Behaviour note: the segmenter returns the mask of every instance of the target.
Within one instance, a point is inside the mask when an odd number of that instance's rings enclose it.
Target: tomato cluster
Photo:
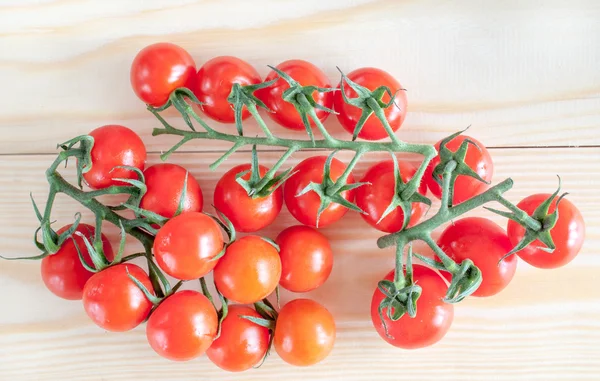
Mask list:
[[[95,324],[109,331],[127,331],[146,321],[147,341],[156,353],[171,360],[191,360],[205,353],[214,364],[228,371],[241,371],[260,365],[272,345],[283,360],[297,366],[312,365],[324,359],[333,349],[337,329],[331,312],[315,301],[303,298],[290,301],[278,311],[268,299],[280,286],[292,292],[305,293],[322,286],[333,268],[333,253],[329,241],[318,229],[339,221],[354,205],[368,225],[385,233],[394,233],[417,226],[429,207],[423,200],[428,192],[444,200],[439,165],[452,154],[462,166],[453,183],[450,205],[465,203],[486,191],[493,175],[493,162],[485,145],[463,134],[435,144],[439,154],[421,171],[408,161],[384,160],[372,165],[357,183],[350,166],[335,158],[315,154],[295,166],[282,184],[266,181],[274,177],[271,169],[254,162],[234,167],[222,175],[215,188],[213,203],[219,218],[203,212],[204,199],[200,183],[184,168],[175,164],[158,164],[145,168],[146,149],[138,134],[123,126],[107,125],[89,132],[93,143],[82,179],[94,190],[134,186],[140,188],[138,206],[130,207],[145,224],[138,224],[152,239],[148,271],[121,259],[121,247],[117,256],[107,239],[91,225],[79,224],[73,236],[54,253],[42,259],[42,277],[49,290],[63,299],[82,300],[86,312]],[[380,117],[372,115],[365,120],[360,108],[347,102],[358,95],[357,88],[340,83],[336,90],[321,69],[301,59],[282,62],[263,80],[251,64],[234,57],[216,57],[197,69],[189,53],[174,44],[158,43],[140,50],[131,67],[132,90],[147,104],[156,108],[174,101],[172,96],[181,86],[190,89],[201,104],[198,108],[208,117],[223,123],[234,123],[255,114],[246,105],[236,111],[230,104],[234,86],[256,86],[256,101],[270,109],[269,117],[288,130],[302,130],[319,126],[334,109],[343,128],[358,138],[373,141],[389,137],[389,131],[398,131],[406,116],[407,97],[399,82],[382,70],[371,68],[356,69],[343,78],[374,93],[385,87],[373,109],[383,106]],[[472,295],[484,297],[497,294],[507,286],[515,274],[518,257],[537,268],[555,268],[566,264],[578,254],[584,238],[584,220],[574,204],[555,195],[537,194],[524,199],[516,206],[542,226],[559,210],[550,233],[557,248],[550,255],[537,239],[512,256],[511,250],[532,233],[521,223],[510,220],[506,230],[485,217],[460,218],[447,227],[435,243],[452,262],[474,264],[482,274],[481,285]],[[384,340],[397,347],[412,349],[434,344],[446,334],[454,317],[454,305],[445,301],[448,284],[454,280],[452,271],[438,271],[420,264],[404,268],[421,291],[416,301],[417,319],[397,311],[385,300],[396,297],[378,286],[372,297],[371,316],[375,329]],[[285,203],[289,211],[302,225],[287,227],[273,241],[256,233],[274,222]],[[403,203],[398,201],[405,186],[424,174],[413,198]],[[211,274],[222,305],[217,308],[203,278]],[[286,75],[313,94],[298,93],[296,100],[289,101],[291,85]],[[202,292],[191,290],[177,291],[182,282],[201,279]],[[176,286],[156,284],[163,273],[179,281]],[[385,285],[398,282],[397,269],[384,276]],[[552,197],[545,219],[538,216],[538,208]],[[324,195],[310,189],[315,184],[327,184]],[[329,192],[341,178],[344,184]],[[59,236],[71,227],[67,226],[55,233]]]

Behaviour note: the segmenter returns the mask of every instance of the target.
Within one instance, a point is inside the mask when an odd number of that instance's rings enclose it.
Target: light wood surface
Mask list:
[[[411,1],[191,1],[0,1],[0,135],[0,254],[7,256],[37,255],[30,239],[37,224],[29,200],[30,191],[42,207],[48,190],[43,174],[53,158],[55,144],[106,123],[122,123],[139,132],[150,150],[149,164],[158,162],[158,153],[169,148],[175,140],[149,136],[156,123],[130,89],[128,77],[130,60],[141,47],[156,41],[174,41],[189,50],[199,63],[225,53],[245,58],[266,74],[265,66],[291,58],[305,58],[322,67],[335,83],[337,65],[347,71],[370,64],[390,71],[409,90],[409,117],[398,135],[407,141],[430,142],[471,124],[470,133],[492,148],[496,182],[510,176],[516,183],[508,197],[515,202],[534,192],[552,192],[559,173],[571,200],[581,209],[587,224],[587,238],[581,254],[562,270],[537,270],[521,262],[513,283],[497,297],[467,300],[456,306],[456,319],[446,339],[431,348],[408,352],[390,347],[376,335],[369,318],[370,297],[377,281],[393,266],[392,251],[376,249],[377,232],[353,214],[323,232],[331,239],[336,259],[332,276],[322,288],[306,295],[325,304],[335,314],[339,336],[331,356],[319,365],[303,369],[284,364],[274,353],[261,369],[234,375],[219,370],[205,358],[186,363],[173,363],[160,358],[147,346],[143,327],[124,334],[106,333],[87,320],[80,303],[59,300],[44,289],[37,262],[0,262],[0,380],[352,380],[600,380],[600,288],[597,281],[600,268],[600,69],[600,4],[596,1]],[[197,141],[185,146],[169,160],[187,167],[200,183],[209,209],[215,182],[223,171],[250,158],[248,151],[235,154],[214,173],[206,167],[227,145]],[[70,200],[58,198],[54,214],[58,226],[71,221],[80,208]],[[296,221],[285,210],[265,234],[271,237]],[[355,171],[358,177],[382,155],[368,155]],[[260,152],[264,165],[274,163],[280,152]],[[327,125],[338,137],[346,137],[332,117]],[[311,153],[298,153],[289,161],[290,166]],[[116,239],[116,229],[107,225],[109,237]],[[290,136],[289,132],[273,126],[275,133]],[[477,211],[504,225],[503,219]],[[283,292],[283,301],[295,296]],[[338,157],[347,161],[349,156],[341,152]]]

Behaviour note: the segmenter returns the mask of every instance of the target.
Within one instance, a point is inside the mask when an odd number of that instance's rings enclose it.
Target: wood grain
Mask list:
[[[152,0],[141,2],[49,0],[0,1],[0,80],[4,88],[0,96],[0,255],[13,257],[37,254],[31,240],[36,224],[28,193],[43,207],[48,188],[42,174],[53,158],[55,144],[104,124],[121,122],[139,132],[151,152],[149,164],[158,162],[158,153],[169,148],[176,139],[150,137],[155,121],[131,91],[128,78],[130,61],[141,47],[157,41],[173,41],[188,49],[199,64],[217,55],[235,55],[247,60],[266,75],[266,65],[292,58],[310,59],[337,82],[336,64],[346,71],[367,65],[387,69],[408,89],[409,115],[398,136],[408,141],[431,142],[471,124],[470,133],[490,147],[496,165],[495,182],[512,176],[516,185],[507,197],[516,202],[530,193],[554,191],[559,173],[571,200],[583,211],[588,233],[582,253],[564,269],[546,272],[521,263],[515,279],[505,291],[494,298],[472,298],[456,306],[453,328],[442,342],[425,350],[403,351],[388,346],[374,333],[369,316],[370,297],[377,281],[394,265],[391,250],[378,250],[374,241],[381,235],[353,213],[323,232],[331,239],[335,254],[334,272],[323,287],[307,295],[325,304],[335,315],[339,336],[330,358],[311,368],[293,368],[273,355],[262,368],[241,374],[223,373],[205,358],[186,363],[173,363],[157,357],[147,345],[143,326],[124,334],[106,333],[87,320],[80,303],[59,300],[48,292],[41,281],[38,262],[0,261],[0,381],[43,380],[351,380],[599,380],[600,368],[600,290],[596,281],[600,265],[600,70],[600,3],[594,0],[508,0],[500,2],[426,0],[234,1]],[[248,151],[235,154],[214,173],[207,167],[228,144],[198,141],[185,146],[169,160],[186,166],[201,184],[209,210],[214,186],[223,171],[250,158]],[[69,223],[81,208],[71,200],[58,198],[54,215],[58,225]],[[286,210],[264,234],[273,238],[283,228],[296,223]],[[355,171],[358,178],[383,155],[370,153]],[[272,151],[260,152],[261,163],[271,165],[281,153]],[[332,116],[326,125],[337,137],[347,137]],[[289,160],[290,166],[315,153],[298,153]],[[108,224],[104,230],[115,243],[118,231]],[[482,210],[471,214],[486,215],[504,226],[503,220]],[[270,123],[278,136],[294,135]],[[251,122],[246,131],[249,136],[260,130]],[[340,160],[349,161],[349,153],[338,153]],[[72,168],[65,169],[66,178],[73,179]],[[297,296],[283,292],[283,302]],[[136,244],[130,241],[127,250],[133,252]]]

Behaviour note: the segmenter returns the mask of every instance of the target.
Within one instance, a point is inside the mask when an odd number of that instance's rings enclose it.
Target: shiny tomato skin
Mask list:
[[[580,212],[574,204],[564,197],[558,205],[559,216],[555,226],[551,230],[550,234],[556,247],[552,254],[539,249],[547,246],[536,240],[517,253],[520,258],[534,267],[546,269],[557,268],[565,265],[574,259],[579,252],[583,244],[585,237],[585,222]],[[550,196],[550,194],[535,194],[527,197],[516,205],[530,215],[533,214],[534,210]],[[509,219],[507,228],[509,237],[513,246],[518,244],[526,232],[523,227]],[[549,214],[556,210],[556,197],[549,210]]]
[[[281,359],[292,365],[299,366],[308,366],[316,364],[326,358],[333,348],[336,336],[336,328],[333,316],[324,306],[310,299],[295,299],[283,306],[279,313],[276,324],[273,345]]]
[[[472,295],[482,297],[492,296],[503,290],[513,278],[517,267],[517,257],[513,255],[499,262],[513,247],[505,231],[499,226],[486,218],[476,217],[469,217],[453,221],[442,233],[437,242],[445,253],[458,263],[470,258],[482,273],[482,283]],[[446,279],[451,280],[450,273],[442,272]]]
[[[454,305],[441,301],[447,290],[447,285],[441,276],[429,268],[421,265],[414,264],[414,282],[422,287],[422,293],[417,302],[417,314],[415,318],[411,318],[407,313],[398,320],[393,322],[387,315],[387,309],[383,309],[383,316],[390,338],[385,333],[385,329],[378,312],[379,304],[385,297],[377,287],[372,297],[371,312],[372,322],[377,332],[385,341],[394,346],[405,349],[416,349],[433,345],[444,337],[451,325],[454,315]],[[394,277],[393,269],[384,279],[392,281]]]
[[[219,225],[210,217],[205,214],[197,212],[185,212],[171,219],[158,231],[154,243],[153,250],[157,264],[167,274],[177,279],[186,280],[198,279],[209,273],[215,266],[218,261],[213,259],[222,251],[224,245],[223,238]]]
[[[456,152],[464,140],[468,138],[479,146],[481,151],[469,143],[465,160],[466,164],[472,169],[479,174],[480,177],[489,182],[491,181],[493,174],[493,162],[490,153],[482,143],[471,137],[464,135],[459,135],[449,142],[446,146],[450,151]],[[458,175],[455,182],[453,201],[453,205],[458,204],[483,192],[488,188],[488,185],[473,178],[465,175]],[[439,199],[441,199],[441,187],[434,179],[432,174],[434,168],[441,162],[438,154],[429,164],[425,174],[424,178],[430,191]],[[439,153],[440,141],[434,146]]]
[[[256,96],[263,101],[272,112],[267,114],[273,120],[285,128],[304,131],[305,127],[303,123],[300,115],[293,104],[288,102],[283,99],[283,93],[289,88],[289,84],[285,80],[280,78],[275,84],[267,88],[256,91]],[[294,59],[286,61],[278,64],[276,68],[286,73],[303,86],[308,86],[312,85],[325,88],[331,88],[331,83],[323,71],[311,63],[306,61]],[[333,96],[332,92],[319,92],[315,91],[312,95],[316,103],[331,109],[333,106]],[[326,110],[314,109],[319,120],[322,122],[330,115]],[[274,79],[279,75],[272,70],[264,81],[269,81]],[[313,128],[315,127],[314,121],[309,117],[310,123]]]
[[[162,42],[153,44],[145,47],[135,57],[132,64],[130,74],[130,81],[135,94],[145,103],[155,107],[163,106],[168,100],[171,93],[178,88],[182,87],[193,88],[193,83],[196,72],[194,60],[186,50],[175,44]]]
[[[392,160],[388,160],[379,162],[370,168],[365,174],[361,181],[368,183],[356,189],[356,205],[365,212],[361,217],[371,226],[383,232],[389,233],[393,233],[402,229],[404,217],[404,213],[399,206],[378,223],[379,220],[390,204],[393,198],[395,191],[395,178],[394,165]],[[408,227],[415,225],[423,215],[428,205],[421,203],[412,203],[411,215]],[[413,177],[417,169],[413,165],[399,160],[399,169],[401,174],[402,180],[406,183]],[[423,182],[419,189],[419,193],[426,194],[426,187]]]
[[[250,304],[262,300],[274,291],[281,277],[281,261],[275,247],[258,236],[249,235],[239,238],[227,247],[225,255],[220,259],[213,272],[215,284],[223,296],[230,300],[242,304]]]
[[[241,305],[230,305],[228,308],[228,313],[221,325],[221,334],[212,344],[206,353],[208,358],[221,369],[232,372],[240,372],[253,368],[259,364],[265,356],[268,349],[270,334],[269,329],[256,324],[240,316],[251,316],[257,318],[262,318],[253,308]]]
[[[382,70],[370,67],[355,70],[347,74],[347,77],[354,82],[372,91],[381,86],[387,86],[396,96],[394,104],[384,109],[385,116],[393,131],[397,131],[405,120],[407,109],[407,98],[406,93],[398,81],[388,73]],[[345,130],[352,134],[361,117],[362,109],[346,103],[343,98],[340,85],[337,86],[340,91],[335,92],[334,99],[334,108],[338,113],[337,118]],[[379,119],[373,113],[367,120],[357,137],[368,140],[381,140],[389,136]],[[345,82],[344,87],[346,96],[351,99],[358,97],[357,93],[348,85]],[[388,94],[384,94],[381,100],[387,104],[391,99]]]
[[[317,193],[310,191],[301,196],[297,196],[304,188],[312,182],[321,184],[322,180],[324,167],[327,157],[325,156],[313,156],[302,161],[293,169],[294,175],[289,178],[284,184],[284,200],[287,207],[291,214],[301,223],[308,226],[321,228],[329,225],[341,219],[349,209],[337,203],[332,203],[322,212],[317,227],[317,215],[320,204],[320,199]],[[330,177],[334,182],[341,176],[347,165],[334,158],[331,163]],[[355,190],[343,191],[342,196],[347,200],[352,202],[354,200]],[[351,173],[347,180],[347,184],[351,184],[355,182],[353,175]]]
[[[83,295],[83,289],[88,279],[93,276],[93,273],[84,268],[79,257],[75,242],[87,264],[94,268],[93,263],[84,242],[83,238],[74,233],[71,238],[65,241],[57,252],[46,257],[41,262],[41,275],[45,285],[53,294],[64,299],[71,300],[81,300]],[[91,244],[94,240],[95,228],[89,224],[80,223],[75,231],[84,234]],[[104,234],[102,234],[103,249],[104,253],[108,260],[112,260],[114,256],[110,243]],[[67,225],[56,231],[59,235],[70,228],[73,225]]]
[[[237,83],[243,86],[257,84],[261,82],[261,77],[254,67],[245,61],[235,57],[229,56],[220,56],[207,61],[198,71],[196,77],[194,94],[202,103],[201,110],[209,117],[219,122],[226,123],[235,123],[235,118],[234,111],[231,104],[227,100],[232,90],[233,84]],[[247,119],[251,114],[244,105],[242,113],[242,120]]]
[[[161,302],[151,315],[146,326],[147,339],[152,349],[162,357],[175,361],[188,361],[198,357],[205,353],[216,337],[218,325],[218,318],[217,313],[213,305],[206,296],[199,292],[191,290],[185,290],[174,293]]]
[[[244,164],[234,167],[223,175],[216,185],[214,195],[214,204],[215,208],[225,215],[233,224],[236,230],[240,232],[255,232],[264,228],[272,223],[278,215],[281,210],[283,203],[283,193],[281,187],[276,189],[273,193],[265,197],[253,198],[249,196],[244,188],[236,182],[236,177],[239,173],[250,170],[250,164]],[[258,170],[262,177],[268,171],[267,167],[260,165]],[[247,180],[251,177],[249,172],[242,178]]]
[[[142,323],[148,316],[153,306],[138,286],[129,278],[129,274],[139,281],[153,294],[153,288],[149,278],[145,271],[136,265],[128,263],[111,266],[93,275],[85,285],[83,293],[83,303],[85,311],[94,323],[106,330],[116,332],[122,332],[130,330]]]
[[[327,279],[332,271],[333,263],[333,255],[331,247],[328,240],[322,233],[311,227],[300,225],[289,227],[282,231],[275,240],[280,248],[279,254],[281,259],[282,267],[282,272],[280,285],[286,289],[293,292],[307,292],[315,289],[321,286]]]
[[[90,136],[94,137],[94,144],[91,151],[91,168],[83,174],[83,178],[90,187],[94,189],[102,189],[114,185],[130,185],[124,182],[115,180],[116,178],[131,179],[137,179],[138,175],[134,171],[115,167],[120,166],[130,166],[143,170],[144,168],[147,155],[145,145],[137,134],[129,128],[119,125],[105,125],[90,132]]]
[[[166,163],[161,163],[149,167],[144,171],[145,183],[147,187],[147,191],[141,200],[140,207],[158,214],[167,218],[173,218],[179,206],[180,201],[187,170],[179,165]],[[192,175],[188,173],[186,191],[186,196],[182,212],[201,212],[203,205],[203,197],[201,189],[197,181]]]

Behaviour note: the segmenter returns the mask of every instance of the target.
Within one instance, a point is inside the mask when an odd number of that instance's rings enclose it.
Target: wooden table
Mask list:
[[[48,189],[43,172],[54,158],[56,144],[106,123],[121,123],[139,132],[150,150],[149,164],[158,162],[158,153],[169,148],[176,140],[150,137],[156,122],[129,88],[129,64],[139,48],[157,41],[172,41],[188,49],[199,63],[218,55],[242,56],[266,74],[268,65],[292,58],[310,59],[337,82],[336,64],[346,71],[363,66],[376,66],[392,72],[408,90],[410,113],[398,136],[412,142],[431,142],[471,124],[470,133],[490,147],[495,161],[495,182],[512,175],[517,184],[507,197],[516,202],[530,193],[554,191],[559,173],[571,200],[581,208],[587,223],[587,240],[581,253],[568,267],[554,271],[537,270],[521,262],[515,279],[501,295],[487,299],[470,299],[457,306],[453,327],[443,342],[425,350],[405,351],[390,347],[376,335],[369,318],[370,297],[377,281],[393,265],[392,251],[376,249],[378,233],[353,214],[324,232],[332,241],[335,252],[334,272],[324,287],[307,296],[323,302],[334,314],[339,328],[336,346],[330,357],[320,365],[300,370],[285,364],[273,355],[261,369],[234,375],[219,370],[205,358],[187,363],[173,363],[157,357],[147,345],[143,327],[124,334],[107,333],[88,322],[80,303],[59,300],[48,292],[41,281],[38,262],[0,262],[0,380],[324,380],[600,380],[600,255],[600,4],[593,0],[572,2],[552,0],[458,1],[433,0],[415,1],[306,0],[302,1],[150,1],[142,2],[10,0],[0,3],[0,180],[0,252],[6,256],[36,255],[31,239],[37,223],[28,197],[31,191],[42,207]],[[249,158],[249,152],[237,153],[214,174],[206,167],[227,145],[196,141],[185,146],[170,160],[188,167],[203,187],[208,209],[219,173]],[[80,207],[61,197],[54,210],[58,226],[69,222]],[[265,234],[271,237],[294,222],[286,210]],[[382,155],[371,155],[355,171],[359,175]],[[337,137],[347,137],[332,117],[327,125]],[[260,153],[265,165],[273,162],[281,152]],[[295,163],[307,155],[297,154],[289,163]],[[117,232],[106,227],[110,237],[116,240]],[[291,135],[275,126],[277,134]]]

